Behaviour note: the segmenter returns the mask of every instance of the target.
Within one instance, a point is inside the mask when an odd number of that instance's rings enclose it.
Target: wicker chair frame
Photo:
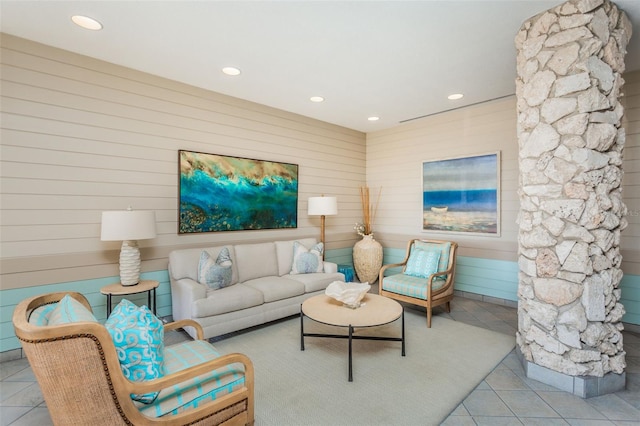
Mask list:
[[[396,300],[425,307],[427,315],[427,326],[431,329],[432,315],[432,308],[444,304],[447,312],[450,312],[450,302],[454,296],[454,280],[456,263],[456,259],[458,244],[452,241],[419,239],[412,239],[408,243],[405,257],[403,261],[398,263],[384,265],[381,269],[379,275],[379,294]],[[449,255],[449,263],[447,269],[436,273],[425,279],[427,286],[427,300],[403,295],[384,290],[382,287],[385,271],[390,268],[401,267],[403,273],[406,269],[407,263],[410,256],[413,245],[417,241],[436,244],[451,243]],[[447,274],[445,284],[437,290],[433,290],[433,282],[436,277]]]
[[[27,321],[36,307],[57,302],[68,293],[91,311],[91,306],[82,294],[73,292],[58,292],[30,298],[19,303],[13,314],[14,329],[38,382],[54,424],[59,425],[230,425],[252,425],[254,421],[254,371],[252,363],[245,355],[237,353],[225,355],[218,358],[157,379],[145,382],[131,382],[122,373],[111,336],[105,327],[99,323],[85,322],[47,326],[34,326]],[[180,414],[151,418],[144,415],[136,408],[129,394],[141,394],[159,390],[185,381],[232,363],[241,363],[245,367],[245,387]],[[197,329],[198,340],[203,338],[202,326],[191,320],[182,320],[164,325],[165,331],[191,326]]]

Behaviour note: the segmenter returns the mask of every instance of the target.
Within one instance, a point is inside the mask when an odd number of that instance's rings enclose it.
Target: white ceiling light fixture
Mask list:
[[[235,67],[224,67],[223,69],[222,67],[222,72],[227,75],[232,76],[236,76],[241,74],[241,70]]]
[[[368,116],[368,121],[377,121],[381,118],[377,116],[370,116],[369,118]]]
[[[310,101],[315,103],[319,103],[324,101],[325,100],[324,97],[320,96],[312,96],[311,98],[310,96]]]
[[[75,24],[85,29],[97,31],[102,29],[103,27],[101,23],[94,19],[86,16],[80,15],[75,15],[70,18]]]
[[[463,98],[464,96],[464,95],[460,93],[455,93],[457,94],[452,94],[448,96],[448,99],[451,100],[458,100]]]

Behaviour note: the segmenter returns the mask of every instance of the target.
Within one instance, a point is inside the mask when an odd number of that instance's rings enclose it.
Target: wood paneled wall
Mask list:
[[[458,270],[460,278],[455,281],[457,289],[516,301],[517,281],[517,242],[518,226],[516,222],[519,208],[518,194],[518,145],[516,133],[516,118],[515,95],[407,122],[394,128],[367,134],[367,182],[372,189],[383,187],[376,226],[376,237],[385,246],[385,261],[402,257],[408,240],[415,237],[453,239],[460,244],[459,255],[464,258]],[[423,232],[421,226],[422,198],[422,161],[473,155],[501,151],[501,233],[500,237]],[[627,315],[624,320],[640,325],[640,71],[625,74],[624,99],[625,110],[624,125],[627,133],[624,160],[623,198],[629,209],[627,217],[629,225],[622,234],[621,247],[625,277],[621,286]],[[472,258],[490,260],[498,269],[480,269],[472,266],[475,262]],[[512,262],[515,266],[494,261]],[[496,279],[496,271],[501,277]]]
[[[502,99],[427,117],[409,122],[391,129],[367,134],[367,181],[371,188],[383,187],[376,227],[378,235],[385,247],[404,248],[409,238],[418,236],[436,238],[454,238],[461,245],[461,254],[470,256],[503,260],[516,260],[518,226],[516,222],[519,206],[517,194],[518,180],[518,145],[516,135],[515,96]],[[501,153],[501,236],[454,235],[439,233],[422,233],[422,162],[487,153],[497,151]]]
[[[365,153],[365,135],[359,132],[176,82],[8,35],[1,34],[2,117],[1,140],[1,195],[0,290],[15,289],[118,275],[117,261],[120,243],[99,241],[101,211],[132,208],[156,210],[158,235],[154,240],[140,241],[144,271],[165,270],[168,252],[177,247],[208,245],[228,242],[290,239],[308,236],[319,238],[320,218],[307,216],[307,197],[324,194],[338,196],[340,215],[326,218],[328,250],[351,247],[357,239],[352,224],[360,219],[359,187],[366,182]],[[179,149],[299,164],[298,229],[243,231],[184,235],[177,235],[178,157]]]

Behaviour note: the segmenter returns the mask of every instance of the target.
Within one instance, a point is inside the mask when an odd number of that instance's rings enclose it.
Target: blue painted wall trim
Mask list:
[[[0,292],[0,352],[20,348],[20,344],[13,329],[12,318],[15,307],[22,300],[37,295],[61,291],[73,291],[81,293],[87,298],[97,319],[101,322],[106,321],[106,307],[107,303],[106,296],[100,293],[100,288],[119,281],[119,277],[108,277],[96,279],[86,280],[31,287],[22,289],[13,289]],[[141,273],[141,279],[159,281],[159,286],[156,290],[157,316],[162,317],[171,315],[171,296],[168,270]],[[146,305],[148,300],[146,292],[124,297],[139,305]],[[114,296],[112,302],[114,307],[123,298]]]
[[[0,352],[16,349],[20,346],[13,329],[12,317],[15,306],[24,299],[32,296],[59,291],[76,291],[86,295],[98,320],[102,322],[106,321],[106,297],[100,293],[100,288],[118,281],[118,277],[103,278],[0,291]],[[455,286],[456,290],[509,300],[517,302],[518,272],[518,264],[514,262],[458,256]],[[640,325],[640,275],[625,275],[620,285],[622,292],[622,301],[626,310],[623,321],[632,324]],[[171,316],[171,296],[169,278],[167,270],[142,273],[142,279],[157,280],[160,284],[156,292],[158,317]],[[340,264],[352,265],[352,248],[327,251],[325,260]],[[392,249],[384,248],[384,264],[401,262],[405,255],[405,249]],[[147,303],[147,293],[125,296],[133,302],[140,305]],[[119,303],[120,298],[114,296],[113,305]]]
[[[461,291],[484,295],[513,301],[517,301],[518,278],[518,266],[516,262],[458,256],[455,283],[455,289]],[[640,325],[640,276],[627,274],[623,278],[620,285],[622,292],[621,302],[625,307],[626,313],[623,317],[623,322]],[[406,249],[384,248],[384,264],[397,263],[402,261],[406,253]],[[395,267],[392,271],[399,271]]]
[[[0,291],[0,352],[21,348],[20,344],[15,335],[12,322],[13,311],[18,303],[26,298],[42,294],[63,291],[73,291],[81,293],[87,298],[97,319],[103,323],[106,319],[106,308],[107,303],[106,296],[100,293],[100,289],[105,286],[119,281],[119,277],[110,277],[38,286],[20,289],[15,289]],[[172,307],[169,275],[167,270],[148,272],[141,274],[141,279],[160,281],[156,292],[157,316],[164,317],[172,315]],[[352,264],[352,248],[328,250],[325,255],[325,260],[340,264]],[[139,305],[147,305],[147,292],[123,297]],[[112,302],[114,307],[123,298],[114,296]]]

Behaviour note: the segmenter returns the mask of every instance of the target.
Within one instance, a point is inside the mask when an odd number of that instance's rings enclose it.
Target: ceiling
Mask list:
[[[369,132],[396,126],[403,121],[510,95],[515,92],[515,36],[524,21],[562,2],[545,0],[455,1],[141,1],[12,1],[0,0],[0,30],[4,32],[206,89],[278,108],[364,132]],[[636,30],[628,47],[627,71],[640,70],[640,0],[617,0],[618,7],[626,11]],[[72,24],[70,17],[78,14],[90,16],[103,24],[102,31],[89,31]],[[232,78],[220,72],[223,66],[235,66],[243,72]],[[446,99],[451,93],[464,93],[464,98],[454,101]],[[322,96],[326,101],[315,104],[308,99],[312,96]],[[370,116],[379,116],[379,121],[367,121]]]

